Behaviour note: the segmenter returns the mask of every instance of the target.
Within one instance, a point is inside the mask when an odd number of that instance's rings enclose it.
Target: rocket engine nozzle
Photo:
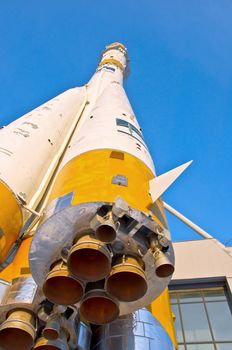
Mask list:
[[[114,241],[116,237],[117,225],[114,220],[112,211],[110,211],[103,217],[102,217],[98,215],[95,216],[92,221],[91,224],[92,227],[95,231],[96,238],[105,243],[110,243]]]
[[[110,221],[106,222],[98,227],[96,231],[96,237],[101,241],[106,243],[110,243],[114,241],[116,237],[116,229],[114,223]]]
[[[145,274],[140,262],[137,258],[130,256],[124,256],[118,258],[115,262],[112,268],[110,275],[107,280],[106,287],[108,292],[116,297],[121,301],[129,302],[137,300],[144,296],[147,290],[147,283]]]
[[[53,340],[58,339],[60,334],[61,328],[60,319],[58,315],[52,315],[47,322],[47,323],[42,333],[44,335],[42,336],[49,340]]]
[[[72,274],[83,280],[88,281],[96,281],[100,280],[108,275],[110,271],[111,267],[111,256],[109,251],[105,244],[101,242],[92,236],[88,234],[81,237],[71,249],[70,248],[68,259],[67,261],[68,267]]]
[[[66,265],[63,261],[58,261],[52,268],[50,272],[48,273],[47,277],[43,286],[43,291],[48,300],[49,300],[55,304],[67,305],[74,304],[80,301],[83,295],[84,291],[84,283],[71,274],[69,272]]]
[[[0,347],[6,350],[29,350],[32,348],[36,334],[35,327],[35,317],[33,313],[28,310],[24,309],[15,309],[10,312],[7,318],[3,323],[0,328]]]
[[[174,266],[170,261],[168,258],[161,250],[157,249],[156,249],[153,254],[155,265],[155,267],[156,273],[158,277],[163,278],[167,277],[173,274],[174,270]]]
[[[87,291],[80,306],[80,313],[84,320],[92,324],[101,325],[111,322],[116,319],[119,315],[119,304],[116,298],[112,296],[103,289],[104,285],[104,280],[94,283],[90,283],[87,286]]]
[[[34,350],[68,350],[67,338],[67,334],[66,333],[62,328],[60,336],[58,339],[49,339],[49,340],[43,337],[39,338],[36,343],[34,347]]]

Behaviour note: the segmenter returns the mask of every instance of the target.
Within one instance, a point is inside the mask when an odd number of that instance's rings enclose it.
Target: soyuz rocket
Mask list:
[[[102,54],[95,74],[85,86],[70,89],[23,116],[0,130],[0,350],[53,350],[169,350],[177,348],[173,322],[173,315],[169,303],[167,287],[174,270],[174,254],[161,196],[190,163],[184,164],[160,176],[156,176],[153,162],[139,125],[123,87],[123,80],[128,75],[129,65],[127,50],[121,43],[116,42],[107,46]]]

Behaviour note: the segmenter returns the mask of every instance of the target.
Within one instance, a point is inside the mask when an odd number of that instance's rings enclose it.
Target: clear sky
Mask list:
[[[191,159],[195,160],[190,167],[164,196],[165,201],[186,215],[224,243],[232,238],[232,213],[231,209],[232,195],[231,175],[232,167],[232,116],[232,0],[119,0],[115,1],[109,0],[46,0],[35,1],[29,0],[7,0],[0,3],[0,124],[4,125],[65,90],[86,83],[94,72],[101,52],[106,44],[119,40],[127,46],[131,61],[131,74],[125,84],[128,95],[141,126],[155,163],[158,175]],[[196,235],[177,220],[168,215],[169,224],[174,240],[196,239]]]

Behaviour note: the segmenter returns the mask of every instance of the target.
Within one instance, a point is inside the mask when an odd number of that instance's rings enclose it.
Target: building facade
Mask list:
[[[175,320],[175,327],[179,346],[179,350],[232,350],[232,317],[231,313],[232,305],[232,259],[231,248],[223,246],[220,242],[213,238],[212,239],[178,242],[174,244],[176,263],[175,273],[169,286],[170,296],[173,313]]]

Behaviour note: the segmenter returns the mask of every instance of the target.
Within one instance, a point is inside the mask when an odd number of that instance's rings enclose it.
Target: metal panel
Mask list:
[[[1,305],[4,301],[5,296],[6,298],[7,293],[8,289],[9,291],[10,283],[2,279],[0,279],[0,303]]]
[[[0,321],[4,320],[9,310],[15,308],[32,309],[36,309],[41,297],[40,293],[34,280],[31,276],[26,276],[28,277],[23,277],[15,278],[9,286],[5,294],[0,306]],[[0,282],[3,283],[3,281]]]
[[[167,333],[161,325],[152,315],[147,309],[140,309],[134,313],[120,318],[108,325],[96,327],[96,328],[93,332],[93,338],[91,350],[167,350],[173,350],[173,345]]]
[[[80,322],[79,324],[77,340],[77,349],[80,350],[88,350],[90,349],[90,345],[91,341],[92,333],[89,325],[85,324],[84,322]]]

